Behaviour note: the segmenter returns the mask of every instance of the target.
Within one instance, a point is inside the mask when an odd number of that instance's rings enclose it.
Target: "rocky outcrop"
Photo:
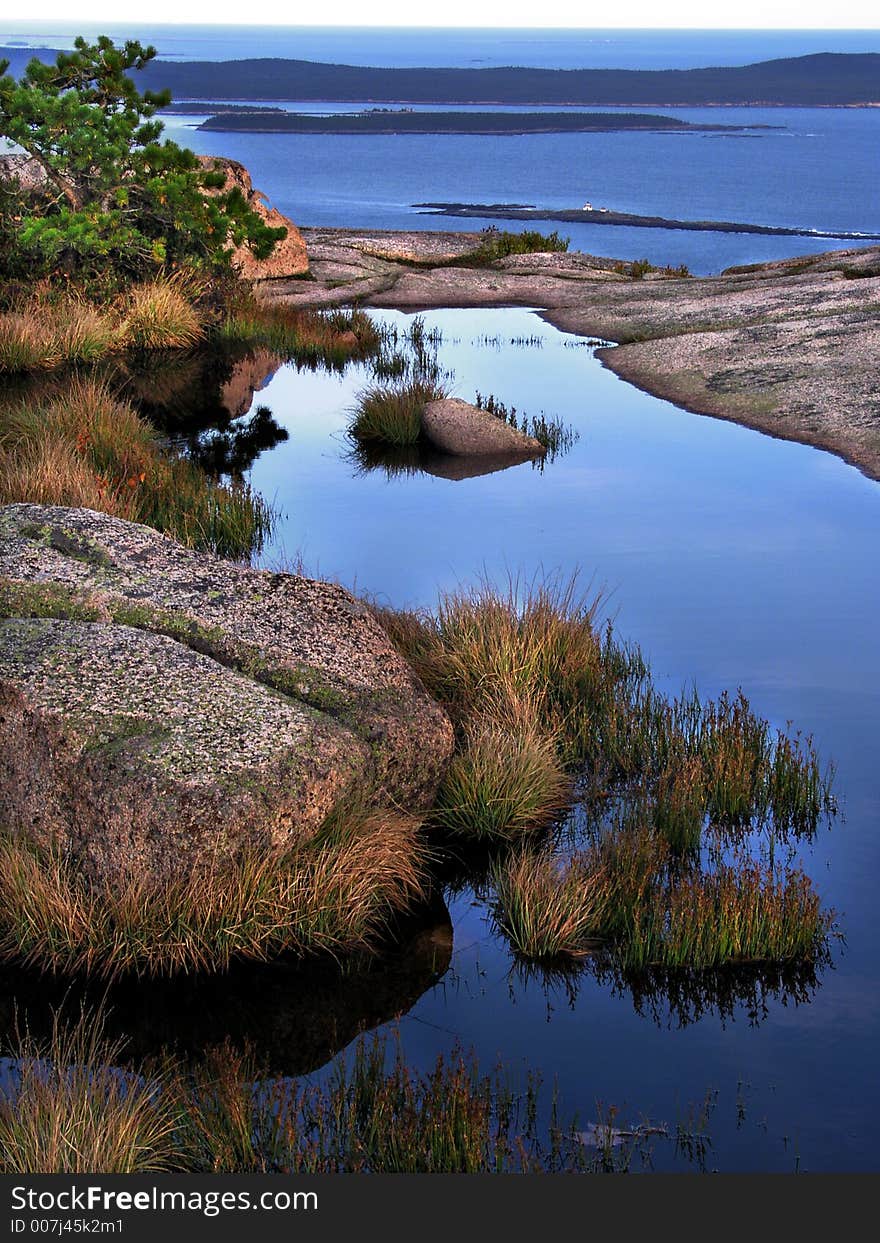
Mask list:
[[[250,207],[272,228],[284,227],[288,231],[286,237],[276,243],[270,255],[265,259],[257,259],[247,245],[238,246],[233,252],[232,265],[243,279],[256,281],[299,278],[309,273],[309,262],[305,241],[295,224],[265,201],[266,196],[254,188],[248,170],[239,162],[223,157],[198,157],[202,166],[225,174],[225,184],[218,189],[207,193],[224,193],[234,188],[239,189]],[[13,153],[0,156],[0,180],[15,179],[26,192],[43,191],[49,182],[44,169],[35,159],[25,154]]]
[[[17,181],[21,189],[29,193],[43,190],[49,181],[41,163],[24,153],[10,153],[0,155],[0,180],[12,180]]]
[[[519,456],[542,456],[546,451],[539,441],[512,427],[495,415],[457,398],[447,398],[427,403],[422,416],[422,429],[424,434],[435,447],[445,453],[457,456],[497,456],[507,454]]]
[[[216,193],[225,193],[234,188],[239,189],[250,207],[272,228],[285,227],[288,235],[276,243],[267,259],[257,259],[245,244],[236,248],[232,256],[232,265],[243,279],[255,281],[296,278],[308,274],[309,263],[305,242],[297,227],[286,217],[266,203],[264,193],[254,189],[249,172],[242,163],[222,157],[199,157],[202,166],[225,174],[225,184]]]
[[[132,867],[172,876],[213,858],[235,857],[243,848],[277,851],[313,836],[337,803],[354,792],[416,812],[429,807],[452,750],[452,728],[365,607],[340,587],[300,577],[261,572],[187,549],[150,529],[87,510],[15,505],[0,509],[0,792],[6,830],[26,834],[41,846],[54,841],[96,875],[115,876]]]

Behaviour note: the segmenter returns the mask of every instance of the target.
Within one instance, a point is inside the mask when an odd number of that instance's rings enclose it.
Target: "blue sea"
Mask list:
[[[819,230],[880,233],[880,113],[873,109],[715,109],[668,109],[683,119],[712,124],[770,125],[777,128],[732,134],[604,133],[496,137],[461,135],[336,136],[200,133],[198,117],[168,118],[167,133],[201,153],[228,155],[244,162],[273,204],[300,224],[384,228],[478,228],[490,223],[420,215],[413,205],[422,201],[515,202],[550,208],[574,208],[587,201],[619,211],[688,219],[727,220]],[[115,24],[107,33],[154,42],[162,59],[232,59],[271,56],[378,65],[530,65],[552,67],[680,68],[740,63],[821,51],[880,51],[880,31],[415,30],[312,28],[153,26]],[[697,273],[846,245],[820,239],[696,233],[565,224],[558,227],[576,249],[628,259],[645,257],[656,263],[686,264]],[[98,33],[94,25],[0,21],[0,44],[16,43],[16,50],[69,45],[77,32]],[[315,110],[316,106],[289,101],[287,108]],[[321,111],[337,111],[332,103],[319,105]]]

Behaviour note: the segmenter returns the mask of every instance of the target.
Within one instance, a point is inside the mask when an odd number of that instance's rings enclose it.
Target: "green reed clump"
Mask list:
[[[154,1083],[116,1068],[123,1048],[105,1037],[102,1015],[85,1012],[70,1026],[56,1013],[51,1038],[43,1045],[26,1033],[4,1052],[11,1056],[0,1086],[0,1171],[7,1174],[84,1173],[128,1174],[166,1172],[174,1169],[177,1161],[175,1150],[176,1111],[171,1095],[160,1091]]]
[[[714,873],[689,872],[650,892],[649,899],[636,910],[636,917],[630,936],[614,948],[617,961],[627,970],[654,966],[703,970],[725,965],[810,961],[823,953],[833,922],[833,915],[822,910],[819,898],[806,874],[796,868],[781,872],[761,862],[744,861],[734,865],[721,865]]]
[[[164,880],[137,871],[119,875],[112,881],[92,878],[58,852],[40,850],[9,834],[0,840],[0,958],[66,974],[84,973],[110,979],[127,973],[161,976],[197,970],[222,971],[235,959],[265,960],[283,954],[344,953],[372,946],[385,930],[390,915],[408,908],[423,892],[424,855],[419,842],[417,822],[396,812],[353,813],[319,838],[283,856],[245,856],[231,863],[204,866],[177,878]]]
[[[420,440],[422,432],[422,417],[425,405],[429,402],[441,399],[448,394],[443,386],[432,380],[418,379],[394,384],[373,384],[359,392],[348,431],[352,439],[361,444],[387,444],[393,446],[414,445]]]
[[[545,415],[530,416],[522,412],[518,418],[516,408],[507,406],[492,394],[485,397],[478,391],[475,398],[475,405],[498,418],[514,429],[537,440],[547,450],[547,459],[551,461],[561,454],[569,451],[579,438],[579,433],[573,428],[556,419],[547,419]]]
[[[465,730],[463,741],[450,763],[439,791],[431,822],[452,834],[475,841],[511,840],[546,824],[566,806],[570,792],[570,782],[561,766],[554,739],[527,723],[513,730],[508,723],[480,718]]]

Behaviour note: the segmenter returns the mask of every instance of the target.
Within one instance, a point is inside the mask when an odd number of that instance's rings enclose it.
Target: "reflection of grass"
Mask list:
[[[131,972],[164,976],[194,970],[222,970],[235,958],[268,959],[283,953],[345,952],[368,946],[382,932],[390,915],[407,907],[421,892],[422,860],[415,822],[397,813],[365,812],[337,818],[320,840],[282,856],[244,857],[233,863],[199,868],[189,875],[164,882],[136,871],[108,882],[91,879],[72,860],[33,848],[14,836],[0,840],[0,957],[67,974],[83,972],[108,977]]]
[[[0,1085],[0,1169],[9,1173],[136,1173],[140,1172],[281,1173],[500,1173],[623,1172],[633,1164],[650,1169],[650,1138],[669,1139],[669,1129],[646,1122],[625,1128],[614,1126],[618,1111],[599,1107],[596,1122],[579,1131],[577,1119],[561,1121],[555,1093],[548,1103],[539,1076],[530,1071],[518,1088],[500,1066],[488,1074],[457,1045],[422,1072],[407,1063],[400,1047],[389,1051],[387,1039],[362,1037],[328,1074],[316,1080],[297,1080],[265,1073],[251,1051],[237,1049],[229,1042],[209,1050],[201,1062],[186,1066],[164,1053],[136,1069],[121,1066],[125,1050],[105,1037],[101,1014],[83,1013],[72,1023],[57,1015],[50,1041],[40,1046],[25,1035],[2,1051],[11,1057],[11,1070]],[[679,1123],[677,1138],[695,1133],[693,1125]],[[697,1133],[705,1129],[705,1109]]]

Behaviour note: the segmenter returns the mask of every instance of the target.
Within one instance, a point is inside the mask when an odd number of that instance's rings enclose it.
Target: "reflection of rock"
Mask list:
[[[443,453],[423,444],[405,446],[365,445],[356,445],[350,454],[350,459],[356,466],[358,472],[384,471],[388,478],[425,474],[452,481],[460,481],[490,474],[529,462],[534,463],[535,455],[531,453],[459,456]]]
[[[499,417],[457,398],[447,398],[427,403],[422,416],[422,431],[436,448],[447,454],[464,456],[495,455],[513,453],[523,456],[542,456],[546,450],[537,440],[512,427]]]
[[[239,964],[224,975],[167,981],[118,982],[106,994],[108,1035],[123,1038],[130,1056],[137,1058],[157,1053],[164,1047],[175,1046],[181,1056],[196,1056],[229,1038],[235,1047],[251,1043],[256,1057],[270,1072],[294,1075],[316,1070],[360,1033],[403,1015],[444,975],[451,961],[453,932],[446,907],[438,899],[431,907],[408,918],[395,943],[357,966],[275,964]],[[75,1018],[81,1002],[96,1007],[105,997],[104,991],[7,967],[0,976],[0,1039],[25,1024],[37,1037],[50,1034],[53,1010],[62,1005]]]
[[[255,393],[265,388],[282,364],[282,359],[265,349],[257,349],[234,364],[230,378],[220,388],[220,402],[233,419],[247,413],[251,407]]]
[[[6,580],[0,620],[0,787],[6,828],[43,842],[52,838],[98,873],[113,876],[129,864],[176,875],[203,860],[232,856],[245,844],[268,852],[310,838],[336,803],[356,785],[414,813],[430,805],[452,749],[452,728],[444,712],[430,699],[366,607],[337,585],[258,571],[188,549],[148,528],[87,510],[15,505],[0,509],[0,581]],[[52,619],[37,587],[56,593],[79,620]]]
[[[422,453],[419,466],[422,471],[433,476],[453,481],[459,481],[503,471],[511,467],[534,461],[535,455],[532,451],[525,453],[484,454],[465,457],[433,452]]]
[[[276,244],[266,260],[257,259],[246,245],[239,246],[233,253],[232,264],[241,276],[248,280],[268,280],[301,276],[308,272],[309,264],[304,240],[295,225],[278,211],[266,205],[263,194],[253,188],[249,172],[241,163],[224,157],[199,156],[202,166],[225,173],[226,183],[219,192],[224,193],[236,187],[240,190],[251,209],[257,212],[266,224],[274,228],[284,226],[287,230],[287,236]]]

